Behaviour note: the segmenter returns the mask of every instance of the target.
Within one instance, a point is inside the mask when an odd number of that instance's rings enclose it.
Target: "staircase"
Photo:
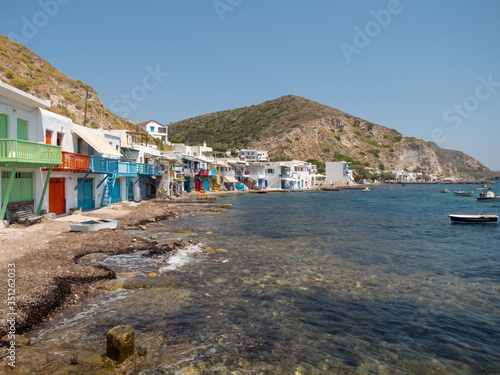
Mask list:
[[[251,190],[261,190],[258,186],[257,182],[251,178],[249,177],[244,177],[243,181],[246,186]]]
[[[116,179],[116,175],[114,173],[112,176],[107,178],[105,185],[102,199],[101,206],[102,207],[106,206],[109,207],[111,202],[111,195],[114,189]]]

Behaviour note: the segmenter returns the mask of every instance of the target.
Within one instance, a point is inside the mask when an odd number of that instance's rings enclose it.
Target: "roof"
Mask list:
[[[51,104],[50,100],[43,100],[39,98],[25,92],[5,83],[0,80],[0,95],[20,103],[29,107],[36,108],[50,108]]]
[[[142,122],[137,124],[137,126],[144,126],[150,123],[150,122],[154,122],[159,125],[162,126],[167,126],[165,125],[164,125],[155,120],[147,120],[149,121]]]
[[[121,157],[121,153],[114,148],[102,137],[96,134],[92,134],[84,131],[75,127],[71,131],[83,139],[98,152],[104,154]]]

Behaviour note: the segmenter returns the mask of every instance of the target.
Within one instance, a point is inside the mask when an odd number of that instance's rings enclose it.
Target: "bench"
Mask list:
[[[21,223],[25,223],[29,224],[29,225],[41,220],[43,216],[39,215],[36,215],[33,210],[22,210],[16,212],[18,222]]]

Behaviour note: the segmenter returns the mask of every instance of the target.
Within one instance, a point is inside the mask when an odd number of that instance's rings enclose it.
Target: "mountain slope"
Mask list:
[[[411,137],[405,137],[396,130],[381,126],[343,112],[337,109],[293,95],[288,95],[283,97],[248,107],[211,113],[171,124],[169,134],[187,143],[200,144],[205,140],[209,146],[222,150],[229,148],[257,148],[267,150],[273,160],[314,159],[323,162],[343,159],[347,156],[376,169],[417,171],[427,173],[435,173],[443,177],[450,177],[460,179],[472,179],[489,177],[496,175],[478,161],[460,152],[441,149],[436,145]],[[452,155],[461,155],[458,159]]]
[[[87,85],[81,81],[72,79],[60,72],[25,46],[13,41],[7,37],[0,34],[0,79],[6,83],[40,98],[45,100],[49,99],[52,105],[51,110],[56,113],[69,117],[76,123],[83,125]],[[106,128],[138,130],[136,126],[128,120],[115,115],[106,108],[93,88],[89,87],[86,125],[97,128],[101,125]]]

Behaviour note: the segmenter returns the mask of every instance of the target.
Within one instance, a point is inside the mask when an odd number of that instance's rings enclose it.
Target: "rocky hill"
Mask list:
[[[321,162],[351,158],[377,169],[402,169],[427,173],[436,173],[443,177],[462,179],[494,178],[500,175],[491,171],[478,161],[459,151],[444,150],[432,143],[402,135],[396,130],[384,127],[345,113],[337,109],[293,95],[289,95],[257,105],[203,115],[171,124],[170,135],[190,144],[201,144],[205,141],[217,150],[244,148],[261,148],[267,150],[273,160],[312,159]],[[87,84],[66,76],[26,47],[0,34],[0,80],[42,99],[49,99],[52,104],[52,111],[71,118],[75,123],[83,124]],[[89,88],[86,126],[143,131],[130,121],[115,115],[106,108],[93,88]]]
[[[426,173],[435,173],[442,177],[448,177],[458,179],[475,179],[493,177],[497,175],[477,160],[461,152],[441,149],[433,143],[410,137],[405,137],[396,130],[381,126],[343,112],[337,109],[293,95],[288,95],[264,103],[247,107],[207,114],[171,124],[169,132],[171,136],[190,144],[200,144],[205,140],[209,146],[222,150],[230,148],[257,148],[267,150],[272,160],[312,159],[321,162],[340,160],[348,157],[370,166],[375,169],[396,170],[401,169]]]
[[[83,124],[85,107],[86,92],[88,85],[78,80],[72,79],[56,69],[49,63],[38,56],[28,48],[0,34],[0,79],[4,82],[40,98],[45,100],[50,99],[52,106],[51,111],[71,118],[76,124]],[[128,120],[115,115],[106,108],[93,88],[89,86],[86,126],[97,128],[101,125],[106,128],[138,130],[136,126]]]

